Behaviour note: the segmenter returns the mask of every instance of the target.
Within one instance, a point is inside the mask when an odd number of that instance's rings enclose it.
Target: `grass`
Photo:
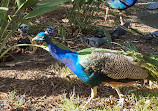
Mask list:
[[[24,103],[25,103],[26,95],[25,94],[21,95],[17,95],[17,90],[14,90],[10,92],[9,93],[6,100],[5,99],[4,105],[9,108],[12,109],[13,108],[17,108],[15,109],[21,108]]]
[[[104,90],[104,87],[99,87],[97,97],[92,100],[90,104],[85,107],[87,108],[83,108],[84,105],[90,96],[90,89],[88,92],[87,90],[87,86],[86,86],[78,81],[74,81],[73,78],[76,79],[78,78],[75,76],[71,76],[68,80],[70,81],[69,82],[60,80],[55,81],[55,78],[53,77],[52,78],[48,77],[50,80],[41,80],[41,82],[39,82],[35,81],[35,84],[32,80],[32,83],[38,88],[38,83],[41,91],[42,90],[42,86],[47,87],[45,90],[56,87],[53,91],[61,90],[62,93],[58,94],[54,93],[50,95],[46,95],[40,96],[38,97],[29,95],[28,93],[20,93],[21,88],[17,89],[14,89],[14,90],[7,93],[7,97],[3,100],[4,109],[29,110],[35,111],[38,110],[46,110],[51,111],[49,110],[62,111],[85,111],[83,110],[92,111],[121,111],[119,110],[128,111],[157,111],[158,107],[158,102],[157,104],[158,98],[158,89],[137,88],[136,86],[126,86],[121,88],[121,92],[126,95],[125,96],[125,101],[123,107],[118,106],[118,98],[116,95],[115,89],[114,92],[110,92],[110,96],[106,96],[104,95],[109,92],[108,90]],[[65,79],[66,77],[71,75],[68,68],[59,63],[60,64],[56,63],[55,65],[51,66],[46,70],[45,70],[48,74],[44,75],[39,74],[43,77],[40,78],[46,78],[49,74],[49,72],[52,76],[57,76]],[[64,82],[65,86],[61,86],[62,90],[57,88]],[[50,82],[53,82],[53,87],[51,86]],[[35,91],[33,89],[33,95],[34,95]],[[88,93],[87,97],[86,95],[85,97],[87,91]],[[52,75],[52,73],[55,73],[55,75]],[[103,95],[100,93],[106,93]],[[48,84],[48,86],[43,84]],[[26,89],[25,87],[24,90]],[[44,109],[42,108],[45,107]]]
[[[108,104],[108,101],[107,103],[102,105],[102,106],[95,108],[86,107],[85,109],[82,109],[83,104],[81,105],[80,106],[75,104],[78,99],[80,98],[72,98],[70,99],[66,98],[64,103],[62,107],[62,110],[65,111],[69,111],[71,110],[76,111],[87,110],[92,111],[90,110],[106,111],[118,111],[122,110],[127,111],[149,111],[154,110],[152,111],[157,111],[158,108],[157,97],[153,96],[154,97],[146,97],[140,96],[138,97],[134,94],[130,95],[127,95],[125,99],[125,102],[123,107],[120,107],[117,103],[117,101],[114,101],[113,100],[115,98],[111,98],[111,104],[112,102],[112,101],[114,102],[113,105]],[[150,94],[151,93],[147,94],[150,95]]]

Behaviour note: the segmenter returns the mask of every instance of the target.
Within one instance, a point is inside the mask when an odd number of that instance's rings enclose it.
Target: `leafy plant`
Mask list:
[[[19,4],[15,7],[17,7],[17,10],[13,13],[15,14],[11,15],[10,14],[8,9],[13,8],[10,5],[10,3],[13,1],[9,0],[2,0],[1,8],[4,7],[3,10],[2,12],[1,10],[2,15],[1,13],[0,22],[1,23],[0,30],[0,41],[2,42],[0,46],[0,52],[1,54],[2,50],[6,44],[8,40],[11,36],[17,29],[21,23],[22,22],[22,18],[20,19],[19,17],[17,24],[12,27],[11,28],[11,24],[13,24],[14,20],[17,20],[15,19],[11,19],[14,18],[18,18],[17,16],[19,12],[23,9],[27,7],[28,8],[29,8],[37,3],[37,0],[32,0],[36,2],[31,2],[33,3],[29,4],[31,0],[27,0],[20,4],[20,2],[17,2],[20,0],[15,0],[17,1],[15,2]],[[25,19],[25,23],[29,24],[30,23],[26,20]],[[6,31],[9,29],[12,29],[8,32],[10,33],[6,33]],[[4,8],[6,9],[4,12]],[[13,4],[15,5],[17,4],[15,4]]]
[[[60,27],[60,37],[61,37],[64,42],[65,40],[66,31],[65,28],[62,24]]]
[[[110,48],[112,48],[112,44],[111,41],[112,43],[111,37],[107,29],[106,28],[106,27],[96,25],[98,24],[96,23],[105,22],[104,20],[95,21],[98,19],[102,18],[102,15],[98,13],[102,11],[103,11],[100,7],[100,0],[99,1],[97,0],[75,0],[73,3],[73,7],[69,14],[68,15],[69,22],[73,30],[74,27],[79,29],[79,32],[83,32],[82,33],[86,32],[86,33],[91,31],[97,28],[105,30],[104,31],[105,35],[107,38],[107,42]]]
[[[30,23],[28,19],[30,19],[46,13],[52,11],[59,9],[60,9],[59,4],[64,3],[69,1],[71,0],[47,0],[39,2],[37,1],[39,0],[15,0],[15,2],[14,2],[10,0],[2,0],[0,6],[0,40],[0,54],[2,54],[3,50],[7,49],[5,47],[8,40],[12,35],[18,28],[21,23],[26,23],[24,24],[32,25],[32,23]],[[23,10],[27,8],[32,8],[33,10],[22,18],[18,17],[18,14]],[[11,9],[16,9],[15,11]],[[13,12],[13,14],[9,13],[12,12]],[[1,56],[2,58],[2,55]]]
[[[82,31],[91,27],[92,27],[91,24],[95,24],[94,21],[94,19],[99,18],[99,13],[98,15],[99,10],[99,6],[98,2],[95,2],[95,0],[75,0],[73,3],[73,8],[68,15],[69,22],[71,26],[74,26],[79,28],[80,30],[81,31]]]

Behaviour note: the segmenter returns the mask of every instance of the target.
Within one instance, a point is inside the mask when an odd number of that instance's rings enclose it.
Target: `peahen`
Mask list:
[[[101,84],[110,84],[117,92],[120,98],[121,98],[121,93],[117,85],[128,85],[133,84],[137,81],[145,79],[158,80],[158,66],[156,66],[152,64],[147,62],[145,57],[138,53],[130,53],[122,54],[122,51],[118,51],[106,49],[89,48],[78,51],[65,50],[60,48],[54,44],[53,43],[46,33],[42,32],[41,31],[38,35],[31,40],[35,40],[44,41],[48,44],[49,51],[54,58],[63,63],[74,73],[83,81],[88,84],[91,88],[91,98],[87,101],[86,106],[97,94],[97,87]],[[126,55],[131,55],[129,56]]]
[[[29,36],[28,33],[30,29],[30,26],[26,24],[21,24],[18,29],[18,30],[20,33],[21,38],[18,39],[17,44],[31,44],[30,37],[27,36]],[[25,48],[26,49],[30,46],[19,46],[20,50],[21,48],[21,53],[24,53],[25,52]],[[20,12],[20,18],[23,18],[24,17],[24,13],[22,12]]]
[[[30,26],[26,24],[21,24],[18,29],[18,30],[21,34],[21,37],[23,35],[27,35],[28,31],[30,30]],[[23,18],[24,17],[24,13],[22,12],[20,12],[20,18]]]
[[[20,30],[20,34],[21,38],[18,39],[17,44],[31,44],[30,38],[28,34],[28,32],[30,29],[30,27],[28,25],[24,24],[20,25],[20,27],[18,29],[19,32]],[[28,46],[19,46],[19,48],[20,48],[22,53],[24,53],[26,48],[30,47]]]

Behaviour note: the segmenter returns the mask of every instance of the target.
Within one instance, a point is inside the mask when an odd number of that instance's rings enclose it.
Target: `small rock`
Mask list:
[[[80,39],[83,44],[87,44],[89,46],[94,47],[98,47],[106,43],[107,39],[106,37],[101,38],[95,37],[88,37],[90,38],[86,37],[80,37]]]
[[[151,10],[158,9],[158,2],[149,2],[146,7],[147,9]]]
[[[154,39],[158,39],[158,31],[154,31],[156,32],[153,32],[142,37],[145,39],[148,40]]]

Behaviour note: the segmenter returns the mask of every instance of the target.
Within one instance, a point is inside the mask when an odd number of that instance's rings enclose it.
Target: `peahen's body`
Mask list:
[[[122,10],[132,6],[138,1],[136,0],[103,0],[101,1],[105,2],[106,5],[112,8]]]
[[[51,39],[43,32],[41,32],[32,40],[40,40],[45,41],[48,45],[49,50],[53,57],[55,58],[69,67],[71,71],[75,73],[80,79],[89,85],[92,89],[92,95],[90,99],[87,103],[91,102],[92,97],[93,99],[97,93],[97,86],[98,86],[102,83],[107,83],[114,87],[120,96],[121,93],[116,85],[120,84],[127,85],[132,84],[139,80],[145,79],[149,76],[148,75],[147,71],[141,67],[138,63],[134,62],[134,60],[132,57],[123,55],[118,51],[111,50],[105,49],[97,49],[93,48],[85,49],[78,51],[63,50],[52,43]]]

